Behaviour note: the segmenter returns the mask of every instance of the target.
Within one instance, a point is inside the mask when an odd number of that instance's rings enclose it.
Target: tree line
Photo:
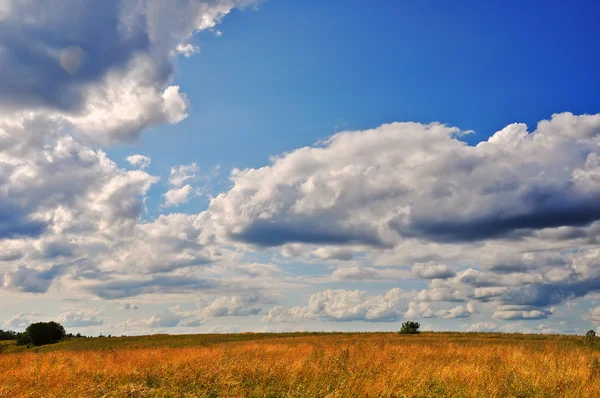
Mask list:
[[[79,333],[74,334],[66,332],[63,326],[56,322],[37,322],[29,325],[24,332],[17,332],[9,330],[4,330],[0,329],[0,341],[12,340],[16,342],[17,345],[28,346],[38,346],[56,343],[66,339],[81,338],[89,338]]]

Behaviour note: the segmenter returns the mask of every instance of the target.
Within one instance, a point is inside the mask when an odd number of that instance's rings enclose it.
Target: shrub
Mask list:
[[[34,323],[28,326],[24,333],[21,335],[17,341],[17,345],[33,345],[38,346],[56,343],[62,340],[66,334],[64,327],[58,323],[54,322],[37,322],[39,323]]]
[[[400,332],[402,334],[416,334],[420,333],[419,329],[421,325],[417,322],[413,321],[406,321],[408,322],[403,322]]]

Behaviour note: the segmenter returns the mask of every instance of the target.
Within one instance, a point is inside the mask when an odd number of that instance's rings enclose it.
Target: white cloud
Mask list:
[[[97,318],[103,311],[96,310],[92,311],[70,311],[62,313],[56,321],[65,327],[84,327],[95,326],[104,324],[104,320]]]
[[[493,317],[498,319],[507,320],[522,320],[541,319],[546,319],[551,312],[550,311],[532,310],[526,311],[504,310],[494,312]]]
[[[148,167],[151,163],[151,159],[148,157],[143,155],[137,154],[129,156],[126,159],[130,165],[134,167],[137,167],[142,170]]]
[[[209,305],[203,306],[199,306],[196,310],[188,311],[184,311],[177,307],[171,308],[156,314],[145,320],[130,320],[121,325],[122,328],[172,328],[180,326],[185,327],[195,327],[203,325],[211,319],[215,318],[226,317],[248,316],[258,314],[261,309],[255,305],[259,302],[259,296],[222,296],[215,299]]]
[[[174,187],[180,187],[189,180],[193,179],[196,175],[199,170],[198,166],[194,163],[188,165],[180,165],[176,167],[171,168],[169,180],[169,184]]]
[[[37,312],[25,313],[21,312],[16,314],[4,323],[4,327],[10,329],[23,329],[27,327],[32,323],[39,321],[40,316]]]
[[[445,264],[436,264],[431,262],[429,263],[418,263],[412,266],[412,270],[413,274],[418,277],[424,279],[444,279],[452,277],[457,274],[452,270]]]
[[[466,318],[470,317],[471,313],[468,309],[463,306],[458,306],[448,309],[440,309],[436,310],[432,308],[430,302],[414,302],[414,301],[409,304],[408,310],[405,315],[406,318],[440,318],[447,319]]]
[[[258,314],[261,310],[261,308],[257,306],[259,299],[257,296],[231,296],[233,297],[224,296],[215,299],[212,303],[204,307],[199,307],[199,312],[203,317],[210,318],[228,316],[245,316]]]
[[[346,290],[328,290],[311,295],[308,306],[288,308],[278,306],[272,307],[263,319],[264,322],[288,322],[301,319],[314,319],[334,321],[352,321],[356,320],[369,321],[396,321],[402,318],[407,305],[406,295],[400,288],[395,288],[380,296],[369,296],[365,291],[357,290],[352,291]]]
[[[526,135],[506,132],[525,129],[523,125],[512,125],[474,147],[455,139],[459,129],[439,124],[395,123],[364,131],[338,133],[315,147],[305,147],[274,158],[270,165],[257,169],[233,170],[231,177],[233,188],[211,200],[209,211],[215,229],[230,239],[260,246],[278,246],[290,243],[305,243],[321,245],[362,244],[378,249],[417,239],[427,242],[471,244],[480,241],[533,236],[549,229],[574,227],[591,223],[600,218],[597,151],[599,139],[600,115],[575,116],[566,112],[555,116],[549,121],[541,121],[536,130]],[[506,139],[519,140],[518,145],[505,145]]]
[[[188,202],[190,198],[190,194],[192,190],[191,186],[188,184],[179,188],[173,188],[168,191],[163,195],[165,200],[163,206],[166,207],[172,207],[181,205]]]

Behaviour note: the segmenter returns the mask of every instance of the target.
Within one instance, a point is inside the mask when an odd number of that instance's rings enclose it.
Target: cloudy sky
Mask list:
[[[416,320],[429,330],[490,330],[545,333],[581,333],[600,326],[600,74],[598,5],[582,2],[556,4],[467,1],[445,6],[433,1],[369,1],[325,2],[282,0],[64,0],[58,1],[0,0],[0,328],[21,330],[34,320],[58,320],[72,333],[117,334],[319,330],[397,330],[403,320]]]

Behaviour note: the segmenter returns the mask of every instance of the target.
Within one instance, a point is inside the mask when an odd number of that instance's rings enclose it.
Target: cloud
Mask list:
[[[210,279],[203,279],[191,276],[165,275],[167,276],[157,276],[146,278],[137,278],[119,279],[96,283],[86,288],[91,293],[105,299],[119,299],[147,294],[162,293],[177,293],[207,291],[219,287],[221,284],[217,281]]]
[[[58,318],[57,322],[66,327],[83,327],[96,326],[104,324],[103,320],[97,317],[103,312],[96,310],[94,311],[70,311],[62,313]]]
[[[431,308],[431,303],[427,302],[410,302],[407,312],[405,314],[405,318],[438,318],[449,319],[468,318],[471,316],[471,312],[465,306],[458,306],[448,309],[443,309],[435,310]]]
[[[263,318],[263,322],[289,322],[301,319],[313,319],[333,321],[370,321],[391,322],[401,319],[406,308],[406,295],[400,288],[395,288],[380,296],[369,296],[365,291],[357,290],[352,291],[346,290],[328,290],[311,295],[307,306],[288,308],[280,306],[276,306],[270,309],[267,315]]]
[[[143,155],[137,154],[129,156],[126,159],[131,166],[136,167],[143,170],[144,169],[148,167],[151,163],[151,159],[148,157]]]
[[[174,187],[180,187],[187,181],[194,178],[199,170],[198,166],[194,163],[188,165],[180,165],[176,167],[171,168],[169,180],[169,184]]]
[[[355,281],[378,280],[393,280],[404,279],[411,276],[409,273],[399,269],[389,268],[384,269],[380,268],[365,267],[359,266],[360,267],[340,268],[334,271],[332,275],[333,279],[344,281]]]
[[[520,311],[503,310],[494,312],[493,317],[498,319],[507,320],[522,320],[543,319],[547,318],[551,312],[549,311],[532,310],[528,311]]]
[[[159,327],[173,327],[178,326],[184,317],[180,311],[176,310],[166,310],[158,314],[152,316],[147,322],[148,326],[152,328]]]
[[[455,138],[460,129],[439,124],[391,123],[372,130],[339,133],[313,147],[305,147],[274,158],[270,165],[257,169],[234,170],[231,175],[233,188],[211,200],[209,211],[216,228],[232,239],[260,246],[277,246],[289,243],[308,243],[334,245],[359,244],[376,247],[390,247],[405,239],[417,239],[434,242],[476,242],[488,239],[520,239],[545,229],[589,225],[600,218],[598,179],[600,166],[597,150],[600,115],[575,115],[565,113],[553,115],[551,120],[540,122],[536,130],[530,133],[523,124],[510,125],[474,148]]]
[[[2,48],[0,67],[4,72],[0,78],[0,108],[7,112],[19,110],[42,112],[69,120],[82,133],[104,143],[135,140],[143,129],[162,123],[177,123],[186,117],[187,100],[178,87],[169,85],[174,69],[171,61],[179,51],[189,56],[197,50],[188,42],[195,32],[214,28],[233,8],[242,8],[257,2],[250,0],[228,0],[206,1],[179,0],[175,2],[142,0],[135,2],[108,0],[96,3],[82,2],[78,0],[66,0],[58,3],[11,2],[9,7],[2,8],[2,29],[0,33]]]
[[[191,186],[188,184],[179,188],[174,188],[169,190],[163,195],[165,199],[163,206],[166,207],[171,207],[180,205],[189,202],[189,196],[192,190]]]
[[[127,328],[142,328],[146,327],[153,328],[171,328],[179,326],[186,327],[195,327],[203,325],[211,319],[228,316],[246,316],[258,314],[261,308],[253,306],[259,302],[259,296],[222,296],[215,299],[209,305],[203,306],[199,306],[196,310],[188,311],[184,311],[177,307],[165,310],[152,316],[148,319],[144,320],[130,320],[120,326]]]
[[[256,306],[259,301],[259,296],[231,296],[233,297],[224,296],[216,299],[210,304],[205,307],[201,307],[199,311],[204,317],[209,318],[228,316],[245,316],[258,314],[261,310],[261,308]]]
[[[13,270],[6,271],[4,278],[3,287],[7,289],[30,293],[45,293],[53,282],[55,278],[63,274],[65,267],[61,265],[58,265],[46,270],[39,271],[20,266]]]
[[[584,320],[587,320],[593,323],[598,327],[600,328],[600,305],[599,307],[595,307],[589,310],[583,317]]]
[[[39,321],[40,314],[36,312],[27,313],[19,312],[12,317],[4,323],[4,328],[15,329],[13,328],[23,329],[27,327],[32,323]]]
[[[413,265],[412,270],[413,274],[418,277],[424,279],[444,279],[451,278],[457,274],[452,270],[445,264],[436,264],[431,262],[429,263],[420,263]]]

